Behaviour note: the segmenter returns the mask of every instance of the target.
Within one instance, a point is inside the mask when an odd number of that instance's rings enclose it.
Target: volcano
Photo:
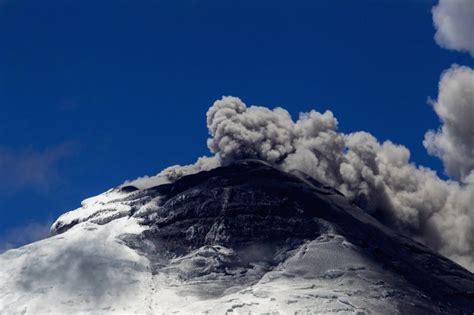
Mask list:
[[[465,314],[474,314],[474,274],[417,242],[393,231],[350,201],[340,192],[299,171],[285,172],[261,161],[245,160],[233,164],[186,176],[145,189],[131,185],[123,185],[83,201],[81,207],[59,217],[52,227],[49,238],[0,254],[0,314],[64,314],[69,313],[120,314],[262,314]]]

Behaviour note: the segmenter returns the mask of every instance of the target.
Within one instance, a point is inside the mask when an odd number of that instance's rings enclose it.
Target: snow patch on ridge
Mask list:
[[[90,220],[97,223],[106,222],[108,218],[116,218],[125,216],[130,212],[131,208],[129,205],[119,202],[128,194],[116,189],[111,189],[96,196],[86,199],[81,202],[81,207],[63,214],[54,222],[51,228],[51,233],[54,234],[60,233],[63,229],[68,228],[72,225]]]

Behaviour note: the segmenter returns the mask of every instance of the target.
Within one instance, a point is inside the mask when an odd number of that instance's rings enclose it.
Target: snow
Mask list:
[[[63,214],[52,224],[51,231],[54,233],[62,227],[82,222],[90,221],[95,223],[104,224],[115,219],[129,215],[132,209],[131,207],[124,199],[134,193],[130,193],[124,192],[118,189],[111,189],[99,195],[86,199],[81,202],[82,207]]]
[[[144,235],[154,227],[143,223],[158,221],[154,216],[167,215],[172,219],[175,208],[166,208],[166,204],[184,204],[192,208],[197,205],[188,202],[205,193],[193,186],[169,199],[154,190],[147,191],[141,185],[139,190],[124,190],[122,186],[83,201],[81,207],[62,215],[52,226],[52,237],[0,254],[0,314],[185,314],[401,314],[456,314],[433,300],[403,276],[376,258],[370,247],[357,245],[358,236],[369,230],[376,236],[388,239],[410,257],[400,257],[401,262],[411,262],[432,268],[448,287],[461,290],[474,287],[473,276],[452,263],[426,251],[421,245],[400,237],[358,208],[350,205],[344,196],[330,188],[314,186],[318,198],[327,202],[338,217],[338,224],[319,217],[311,218],[320,228],[317,235],[275,252],[272,261],[259,260],[242,263],[242,250],[218,245],[218,238],[204,246],[191,249],[184,254],[170,257]],[[230,194],[235,196],[236,190],[223,188],[218,200],[226,209]],[[141,248],[136,248],[130,240],[144,240]],[[221,187],[216,177],[212,177],[214,185]],[[343,234],[342,227],[353,229]],[[314,185],[303,178],[304,185]],[[308,209],[294,208],[297,213]],[[186,237],[193,237],[192,230]],[[252,251],[265,250],[257,247]],[[471,294],[460,290],[460,294]],[[187,217],[182,220],[193,220]]]
[[[177,311],[181,314],[250,314],[311,314],[315,312],[327,314],[395,314],[398,306],[405,303],[407,311],[416,312],[421,303],[426,303],[426,307],[436,312],[438,309],[414,287],[366,259],[341,236],[329,234],[301,246],[295,254],[272,271],[268,272],[255,284],[243,288],[233,287],[234,292],[217,298],[205,298],[204,292],[213,289],[217,281],[207,283],[203,282],[198,283],[199,292],[195,287],[195,283],[185,283],[174,280],[174,286],[166,275],[159,274],[153,278],[155,285],[156,295],[151,307],[156,312],[171,313]],[[215,251],[223,251],[221,247]],[[186,296],[185,304],[182,296]]]
[[[94,313],[133,312],[141,309],[147,295],[146,284],[150,282],[149,262],[134,251],[120,242],[118,236],[124,233],[140,233],[144,229],[133,219],[121,218],[104,225],[99,225],[87,222],[76,225],[65,233],[7,252],[0,256],[0,314],[35,314]]]
[[[207,246],[171,261],[168,268],[157,274],[151,274],[149,261],[121,243],[120,234],[138,234],[144,230],[134,218],[121,218],[104,225],[99,225],[88,222],[79,224],[64,233],[0,255],[0,314],[110,314],[120,312],[130,314],[158,314],[162,313],[195,314],[233,314],[264,313],[291,314],[315,311],[326,313],[351,314],[393,314],[400,302],[409,305],[425,300],[424,296],[409,284],[371,262],[355,247],[340,235],[329,233],[300,246],[290,258],[249,285],[243,284],[228,288],[223,295],[214,293],[220,290],[219,283],[225,280],[225,276],[216,271],[209,274],[210,265],[233,255],[233,250],[220,246]],[[193,277],[188,281],[181,275],[205,270],[201,279]],[[255,265],[254,272],[258,273],[265,269]]]

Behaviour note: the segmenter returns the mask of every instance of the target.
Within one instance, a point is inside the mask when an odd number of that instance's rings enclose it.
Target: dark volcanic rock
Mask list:
[[[289,257],[302,254],[300,260],[304,261],[305,247],[316,239],[320,244],[339,235],[345,239],[354,253],[363,258],[366,263],[397,277],[411,287],[397,287],[398,280],[393,280],[391,289],[385,298],[411,299],[411,295],[422,302],[405,302],[399,305],[399,311],[422,314],[434,312],[449,314],[471,314],[474,310],[474,275],[460,266],[428,249],[422,245],[389,229],[365,212],[352,204],[338,191],[322,184],[300,172],[286,173],[260,161],[247,160],[227,166],[183,177],[175,182],[140,191],[132,186],[121,188],[128,194],[119,202],[131,210],[117,213],[114,218],[126,215],[137,218],[146,229],[139,235],[123,234],[121,240],[151,261],[153,273],[175,276],[189,284],[189,292],[182,294],[202,294],[202,283],[213,284],[205,293],[207,297],[221,296],[235,286],[245,287],[260,280],[267,272],[287,266]],[[57,225],[56,233],[63,233],[79,221],[65,226]],[[339,271],[329,271],[328,278],[340,276]],[[357,272],[365,267],[350,267],[347,272]],[[108,220],[96,219],[95,224],[106,224]],[[148,204],[154,205],[143,210],[143,206]],[[378,285],[384,281],[372,284]]]
[[[283,251],[290,251],[306,241],[314,239],[332,229],[345,237],[352,243],[365,250],[367,257],[390,271],[398,274],[413,284],[436,303],[451,305],[465,311],[474,309],[474,276],[458,265],[431,251],[422,245],[391,231],[360,209],[349,203],[341,193],[301,174],[288,174],[259,161],[244,161],[239,163],[184,177],[174,183],[158,186],[139,193],[144,196],[160,195],[161,203],[155,212],[144,215],[142,223],[150,227],[139,239],[127,240],[133,248],[147,248],[142,252],[153,261],[153,251],[167,252],[169,257],[183,256],[206,245],[218,245],[233,249],[237,254],[233,264],[243,268],[251,262],[264,262],[275,266],[287,257],[276,254]],[[450,280],[460,275],[464,276],[462,289],[453,286]],[[163,260],[159,260],[156,265],[157,271],[163,264]],[[154,245],[151,253],[148,246],[150,242]]]

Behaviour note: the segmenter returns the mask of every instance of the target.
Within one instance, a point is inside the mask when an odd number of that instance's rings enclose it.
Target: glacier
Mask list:
[[[150,187],[122,185],[83,201],[80,208],[63,214],[52,225],[49,238],[0,254],[0,314],[306,314],[474,314],[474,274],[417,242],[391,230],[351,202],[341,193],[298,171],[285,172],[257,160],[244,160],[233,164],[185,176],[173,182],[164,180]]]

